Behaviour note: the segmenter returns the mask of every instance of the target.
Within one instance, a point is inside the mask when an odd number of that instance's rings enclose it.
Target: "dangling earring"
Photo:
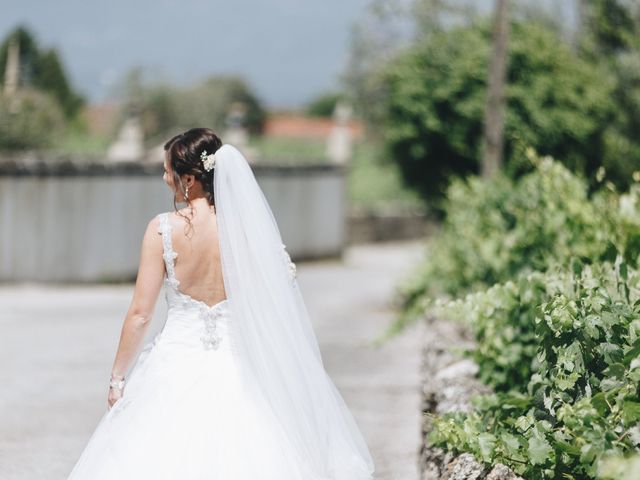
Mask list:
[[[189,196],[188,191],[189,189],[187,184],[184,197],[185,202],[189,203],[188,202],[189,198],[188,198]]]

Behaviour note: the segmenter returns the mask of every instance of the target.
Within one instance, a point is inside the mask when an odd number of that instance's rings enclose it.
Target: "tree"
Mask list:
[[[49,94],[31,89],[22,89],[16,94],[16,98],[10,99],[0,94],[0,149],[13,150],[20,150],[34,148],[40,148],[50,146],[55,140],[57,136],[61,134],[65,124],[64,115],[57,101]]]
[[[355,113],[365,122],[367,135],[372,138],[379,138],[383,133],[382,128],[384,111],[381,107],[388,92],[384,80],[380,75],[388,64],[402,51],[410,46],[416,41],[445,29],[445,25],[469,25],[477,15],[473,0],[458,1],[453,4],[447,0],[372,0],[362,16],[352,27],[348,65],[341,79],[344,85],[344,89],[355,108]]]
[[[332,117],[337,102],[342,99],[344,95],[342,93],[334,92],[328,92],[313,99],[308,105],[306,109],[308,115],[319,117]]]
[[[479,173],[481,156],[482,122],[487,85],[486,74],[490,48],[490,29],[486,21],[468,26],[464,25],[434,33],[405,52],[389,65],[384,74],[388,95],[385,101],[383,127],[388,153],[400,165],[405,181],[428,199],[436,200],[442,197],[450,174]],[[615,110],[615,103],[611,97],[613,80],[609,74],[595,65],[577,57],[559,37],[557,32],[539,23],[514,21],[509,49],[510,62],[507,71],[505,134],[505,168],[511,175],[519,175],[529,168],[520,153],[526,146],[532,146],[542,154],[549,154],[561,160],[573,171],[593,174],[600,165],[605,148],[605,132]]]
[[[207,125],[222,132],[225,128],[225,122],[232,104],[239,102],[246,106],[246,115],[245,124],[250,133],[256,134],[261,132],[266,118],[266,114],[262,104],[249,85],[241,77],[226,75],[210,77],[190,87],[177,87],[164,83],[152,83],[146,80],[141,72],[129,75],[123,93],[142,115],[142,121],[145,137],[153,140],[168,135],[181,128],[186,129],[196,126]],[[133,82],[132,75],[138,79]],[[133,94],[132,89],[140,91]]]
[[[60,105],[67,119],[74,117],[78,112],[84,103],[83,97],[72,90],[56,49],[49,49],[43,50],[39,47],[35,38],[25,27],[18,27],[7,36],[0,46],[0,78],[4,78],[4,72],[6,67],[9,43],[14,40],[19,44],[20,56],[20,87],[30,88],[51,94]]]
[[[607,171],[609,179],[621,188],[625,187],[636,171],[640,170],[640,143],[638,137],[640,124],[640,4],[629,0],[581,0],[581,27],[579,39],[580,53],[591,62],[598,63],[611,72],[615,79],[615,85],[612,96],[617,106],[615,115],[608,127],[605,139],[607,146],[602,162]]]
[[[503,159],[504,133],[505,87],[506,66],[508,57],[507,50],[510,24],[509,19],[509,0],[496,0],[495,6],[492,41],[492,51],[489,69],[487,99],[484,117],[484,149],[482,167],[482,173],[484,177],[489,177],[502,168]]]
[[[595,55],[607,56],[629,50],[640,48],[640,6],[629,0],[579,0],[580,8],[582,39],[582,45],[583,51]]]

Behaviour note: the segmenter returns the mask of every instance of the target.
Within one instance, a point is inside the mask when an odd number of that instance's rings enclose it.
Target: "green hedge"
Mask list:
[[[586,181],[550,158],[528,153],[535,170],[515,181],[499,176],[488,182],[475,177],[454,181],[448,191],[445,223],[428,248],[426,261],[400,290],[406,310],[394,327],[398,328],[428,312],[466,323],[475,336],[476,346],[464,353],[479,365],[479,379],[493,388],[493,394],[474,396],[472,413],[457,412],[434,418],[429,442],[453,451],[470,452],[488,464],[502,462],[527,479],[607,479],[621,471],[632,471],[633,461],[623,457],[640,451],[640,246],[640,184],[633,184],[628,193],[620,194],[607,182],[591,196]]]
[[[425,262],[398,286],[396,294],[402,310],[390,332],[396,331],[422,316],[434,297],[442,294],[455,297],[513,279],[519,274],[546,270],[556,265],[567,265],[570,258],[576,257],[586,262],[614,259],[619,251],[629,263],[636,264],[640,251],[640,221],[635,213],[640,185],[634,184],[628,194],[620,196],[608,182],[594,194],[590,196],[587,181],[549,157],[539,157],[530,149],[526,155],[534,167],[533,171],[516,180],[500,175],[489,181],[473,176],[452,181],[444,204],[446,216],[441,229],[428,243]]]
[[[574,479],[597,478],[600,460],[608,456],[640,451],[640,273],[618,257],[615,263],[606,262],[587,265],[575,260],[570,271],[530,275],[447,304],[440,303],[437,310],[471,322],[475,329],[493,336],[479,337],[480,346],[476,356],[485,373],[485,380],[504,386],[503,372],[508,362],[531,360],[527,368],[507,367],[507,371],[517,372],[517,379],[508,391],[474,397],[475,411],[469,414],[455,413],[435,418],[429,439],[433,444],[457,451],[471,452],[487,463],[502,462],[527,479]],[[518,310],[528,312],[523,316],[512,316],[494,315],[491,304],[514,313]],[[516,331],[523,322],[527,333],[522,339],[500,330],[506,327]],[[497,346],[503,339],[505,348],[502,352]],[[497,375],[486,374],[496,368]]]

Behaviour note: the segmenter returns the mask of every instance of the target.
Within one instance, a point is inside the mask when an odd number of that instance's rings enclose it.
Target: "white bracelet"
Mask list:
[[[125,383],[125,379],[123,376],[122,378],[117,380],[112,376],[110,379],[109,383],[109,387],[114,389],[121,390],[124,388]]]

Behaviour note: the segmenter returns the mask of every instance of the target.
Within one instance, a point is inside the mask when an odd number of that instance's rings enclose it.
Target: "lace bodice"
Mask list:
[[[159,222],[158,232],[162,235],[163,247],[163,257],[166,269],[165,284],[165,296],[169,309],[192,309],[197,310],[199,318],[204,324],[204,333],[201,339],[206,349],[216,349],[221,340],[217,327],[220,317],[227,313],[228,301],[225,299],[211,306],[202,301],[195,299],[179,290],[180,283],[175,274],[175,260],[178,255],[172,248],[172,227],[169,221],[169,212],[158,214]],[[284,244],[282,244],[282,261],[288,267],[290,279],[294,282],[297,275],[295,263],[292,262]]]
[[[217,328],[218,319],[226,313],[227,305],[227,298],[211,306],[204,302],[193,298],[189,295],[184,293],[179,290],[180,283],[175,274],[175,259],[179,254],[173,250],[172,243],[172,227],[169,221],[169,212],[165,212],[158,215],[159,221],[158,232],[162,235],[163,247],[163,257],[166,269],[165,284],[165,295],[169,310],[174,309],[192,309],[197,311],[199,319],[204,323],[204,333],[201,339],[205,348],[210,349],[216,349],[222,338],[218,335]]]

